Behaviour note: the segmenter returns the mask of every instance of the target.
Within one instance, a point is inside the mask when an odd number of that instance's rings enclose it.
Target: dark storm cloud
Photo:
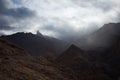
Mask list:
[[[0,30],[12,30],[13,28],[9,26],[0,26]]]
[[[9,24],[9,23],[5,18],[0,15],[0,26],[10,25]]]
[[[7,8],[7,6],[6,5],[10,3],[6,0],[0,0],[0,12]]]
[[[35,13],[27,8],[23,7],[20,8],[10,9],[6,9],[5,11],[1,12],[2,15],[6,15],[14,18],[22,19],[33,16],[34,14]]]
[[[34,17],[35,16],[35,12],[25,7],[15,7],[14,3],[10,0],[0,0],[0,30],[11,30],[17,28],[18,26],[13,27],[15,28],[11,27],[10,26],[15,23],[19,23],[19,21],[23,21],[28,18]]]

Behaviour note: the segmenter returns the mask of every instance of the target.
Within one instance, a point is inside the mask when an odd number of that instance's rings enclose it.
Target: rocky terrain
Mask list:
[[[49,60],[43,57],[37,56],[39,57],[34,57],[29,55],[25,50],[20,48],[13,44],[8,42],[1,39],[0,40],[0,80],[78,80],[75,76],[73,71],[68,68],[65,67],[61,65],[58,65],[51,60]]]
[[[118,23],[111,23],[105,25],[97,31],[90,35],[79,40],[74,44],[70,45],[72,46],[67,45],[67,43],[62,42],[54,38],[49,38],[51,37],[44,36],[38,32],[37,35],[35,35],[31,33],[19,33],[8,36],[2,36],[2,39],[0,39],[0,80],[120,80],[120,24]],[[58,57],[54,58],[53,53],[55,54],[59,54]],[[47,53],[49,53],[50,54],[45,56],[43,55]]]
[[[109,76],[108,74],[104,73],[103,66],[104,68],[103,63],[96,63],[99,61],[93,62],[95,61],[90,61],[88,57],[89,56],[91,55],[86,55],[88,54],[79,48],[73,45],[69,48],[64,52],[63,52],[57,60],[59,63],[67,65],[67,67],[69,67],[76,73],[78,78],[80,79],[78,80],[115,80],[110,77]]]
[[[110,23],[105,25],[97,31],[92,34],[89,35],[80,39],[76,44],[75,42],[76,46],[72,45],[58,57],[57,61],[60,63],[67,65],[69,67],[76,73],[80,80],[119,80],[120,72],[120,23]]]

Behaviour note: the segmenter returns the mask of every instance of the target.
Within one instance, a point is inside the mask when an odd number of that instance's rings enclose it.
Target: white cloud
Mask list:
[[[118,0],[21,0],[20,4],[18,5],[17,3],[16,5],[28,8],[28,9],[33,10],[36,12],[36,16],[33,18],[22,21],[18,23],[14,23],[13,26],[28,26],[25,28],[21,30],[24,31],[30,31],[35,33],[35,31],[39,29],[44,34],[62,37],[66,37],[69,38],[73,37],[77,37],[92,31],[94,29],[100,28],[103,24],[111,22],[119,22],[120,20],[120,12],[119,10],[120,6],[120,1]]]

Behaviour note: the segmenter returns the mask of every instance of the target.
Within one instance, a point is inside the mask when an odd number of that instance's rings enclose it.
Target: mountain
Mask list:
[[[3,36],[0,38],[13,42],[14,44],[11,43],[0,39],[0,79],[5,80],[11,79],[18,80],[120,80],[120,23],[109,23],[111,24],[106,24],[101,28],[97,31],[76,41],[75,44],[70,45],[70,44],[60,40],[46,36],[43,35],[39,32],[35,35],[31,33],[18,33],[11,35],[7,36]],[[51,59],[53,58],[49,56],[54,56],[52,55],[57,55],[56,59]],[[46,56],[44,57],[45,53],[46,55],[47,53],[48,57]],[[23,47],[23,49],[22,49],[18,47]],[[30,56],[32,55],[38,55],[36,56]],[[31,53],[26,53],[28,52],[30,52]],[[13,45],[16,44],[18,45]],[[38,56],[41,55],[43,56]]]
[[[38,30],[36,35],[42,37],[44,37]]]
[[[62,65],[59,65],[53,61],[49,61],[49,60],[43,57],[39,56],[35,57],[30,55],[25,50],[18,47],[12,43],[8,42],[4,40],[0,39],[0,80],[78,80],[75,75],[73,71],[70,69]]]
[[[12,35],[5,36],[1,36],[1,38],[9,41],[16,44],[17,45],[23,48],[28,51],[31,55],[35,55],[35,56],[39,55],[43,55],[48,54],[46,55],[51,55],[55,56],[59,54],[70,45],[66,42],[61,40],[60,40],[50,37],[42,35],[40,32],[36,32],[38,33],[36,35],[31,33],[27,33],[19,32],[21,33],[17,33]]]
[[[120,23],[108,23],[110,24],[106,24],[101,28],[97,31],[89,35],[82,38],[75,42],[75,44],[79,47],[80,47],[84,50],[86,55],[87,55],[86,57],[88,60],[89,61],[96,64],[97,62],[98,67],[102,68],[102,70],[105,74],[110,75],[108,76],[114,80],[118,80],[118,79],[120,76],[120,62],[119,64],[120,60]]]
[[[84,49],[88,50],[91,49],[89,50],[94,49],[99,49],[100,50],[104,48],[107,49],[105,48],[110,48],[112,46],[117,42],[119,37],[120,37],[120,23],[108,23],[110,24],[106,24],[101,28],[93,33],[82,38],[76,41],[75,44],[80,47]]]
[[[109,67],[109,69],[107,69],[107,70],[111,76],[112,76],[117,79],[119,76],[120,78],[120,38],[118,42],[119,43],[113,44],[115,45],[108,50],[106,51],[108,52],[102,53],[100,54],[101,62],[102,62],[106,63]]]
[[[65,65],[68,67],[69,67],[76,73],[78,78],[80,79],[78,80],[115,80],[113,79],[106,73],[105,72],[103,63],[99,63],[92,61],[89,60],[88,55],[86,52],[79,48],[74,45],[71,45],[68,49],[59,56],[56,60],[57,62]]]
[[[71,61],[75,59],[75,58],[80,56],[80,58],[83,53],[83,50],[82,50],[74,45],[71,45],[68,49],[61,54],[57,59],[57,61],[61,62],[65,64],[69,64],[67,65],[71,64]]]

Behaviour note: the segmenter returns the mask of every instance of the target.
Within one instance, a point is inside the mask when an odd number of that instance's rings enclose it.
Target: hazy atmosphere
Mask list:
[[[103,25],[107,23],[114,22],[119,22],[120,20],[120,10],[119,12],[120,6],[120,1],[118,0],[0,0],[0,34],[11,34],[17,32],[29,32],[36,33],[37,30],[39,30],[42,34],[52,36],[59,38],[69,39],[74,38],[76,38],[86,34],[99,28]]]
[[[120,0],[0,0],[0,80],[120,80]]]

